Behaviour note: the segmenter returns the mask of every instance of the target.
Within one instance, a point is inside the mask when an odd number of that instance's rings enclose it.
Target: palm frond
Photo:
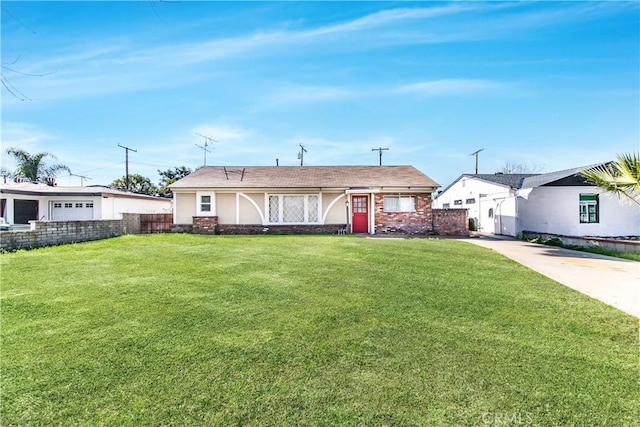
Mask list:
[[[617,155],[617,160],[613,162],[583,171],[579,174],[588,182],[610,192],[625,196],[640,206],[640,156],[636,153],[625,153]]]

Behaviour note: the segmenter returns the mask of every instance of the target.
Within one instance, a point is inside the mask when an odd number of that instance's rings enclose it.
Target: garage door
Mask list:
[[[54,220],[93,220],[93,202],[89,201],[62,201],[60,202],[51,202],[51,219]]]

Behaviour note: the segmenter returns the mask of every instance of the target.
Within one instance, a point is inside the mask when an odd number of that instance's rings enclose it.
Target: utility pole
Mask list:
[[[388,148],[384,148],[380,147],[378,148],[374,148],[370,151],[378,151],[379,153],[379,164],[381,167],[382,163],[382,151],[386,151],[390,149]]]
[[[307,152],[307,151],[302,144],[300,144],[300,148],[301,148],[300,152],[298,154],[298,158],[300,161],[300,166],[303,166],[304,157],[304,153]]]
[[[195,144],[195,145],[204,151],[204,166],[206,166],[206,162],[207,158],[206,153],[208,152],[212,152],[207,149],[209,142],[220,142],[210,137],[196,132],[195,134],[205,139],[204,146],[199,146],[201,145]]]
[[[477,176],[478,172],[478,155],[482,150],[483,152],[484,148],[482,148],[470,154],[471,156],[475,156],[475,173]]]
[[[126,151],[126,168],[125,181],[126,188],[127,192],[130,188],[129,177],[129,151],[137,152],[137,150],[127,147],[118,144],[119,147],[125,149]]]

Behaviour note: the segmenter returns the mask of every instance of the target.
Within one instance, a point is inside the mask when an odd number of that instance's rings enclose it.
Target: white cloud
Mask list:
[[[246,139],[253,133],[249,130],[241,127],[236,126],[213,124],[202,124],[195,127],[192,132],[194,134],[200,134],[218,141],[221,142],[235,142]],[[196,137],[202,141],[204,141],[203,137],[196,135]]]
[[[445,79],[441,80],[425,81],[398,86],[395,90],[396,93],[409,93],[422,94],[431,96],[450,95],[466,95],[483,92],[492,91],[509,87],[507,84],[495,81],[478,79]]]
[[[43,148],[47,142],[55,139],[55,135],[42,130],[31,124],[18,122],[3,122],[1,131],[3,151],[7,148],[14,147],[26,150],[24,151],[39,150]]]

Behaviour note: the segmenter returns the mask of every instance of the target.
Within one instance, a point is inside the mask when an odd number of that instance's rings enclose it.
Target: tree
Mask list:
[[[640,155],[637,153],[625,153],[617,155],[617,160],[581,172],[580,175],[584,177],[587,181],[609,192],[625,196],[640,206]]]
[[[168,197],[172,197],[172,193],[168,187],[168,186],[172,184],[178,180],[192,173],[191,169],[184,166],[167,169],[166,171],[157,170],[161,178],[159,184],[159,194]]]
[[[536,173],[544,169],[538,165],[530,166],[526,164],[518,163],[507,161],[502,167],[500,171],[505,174],[531,174]]]
[[[49,178],[54,178],[60,171],[64,171],[71,173],[70,169],[66,166],[61,164],[57,164],[49,166],[42,160],[46,157],[50,157],[56,159],[54,155],[46,152],[38,153],[32,155],[21,149],[15,148],[9,148],[5,152],[16,160],[18,166],[16,170],[13,174],[14,178],[23,178],[28,180],[33,183],[47,183]]]
[[[129,188],[127,188],[127,180],[126,175],[118,179],[113,181],[109,186],[111,188],[120,190],[125,191],[130,191],[141,194],[154,195],[158,194],[158,189],[153,184],[149,178],[142,176],[138,174],[129,174]]]

